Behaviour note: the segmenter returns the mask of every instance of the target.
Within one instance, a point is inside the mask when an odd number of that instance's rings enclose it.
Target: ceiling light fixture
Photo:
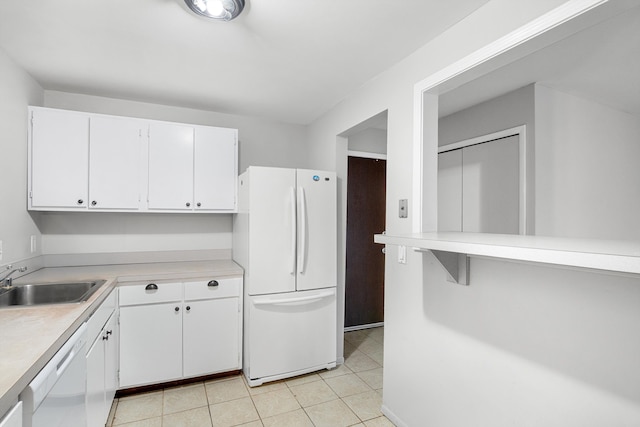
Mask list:
[[[205,17],[219,20],[230,21],[239,15],[243,10],[245,2],[244,0],[185,0],[186,5],[195,13]]]

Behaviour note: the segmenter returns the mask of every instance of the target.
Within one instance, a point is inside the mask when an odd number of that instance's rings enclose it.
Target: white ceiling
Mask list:
[[[18,1],[1,0],[0,5],[0,45],[15,62],[25,69],[46,89],[144,101],[238,114],[253,115],[293,123],[308,124],[372,78],[405,57],[489,0],[353,0],[343,2],[322,0],[248,0],[243,15],[231,22],[208,21],[189,12],[181,0],[94,0]]]
[[[621,110],[640,116],[640,7],[636,7],[615,17],[593,26],[539,51],[440,96],[439,112],[442,117],[535,82],[570,93],[588,98]]]

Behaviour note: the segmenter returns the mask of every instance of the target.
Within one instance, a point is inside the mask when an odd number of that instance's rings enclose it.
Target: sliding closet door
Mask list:
[[[509,234],[519,234],[520,207],[519,139],[518,135],[513,136],[440,153],[438,157],[438,230]]]
[[[513,234],[519,234],[519,197],[520,185],[519,162],[519,146],[518,135],[467,147],[462,150],[462,198],[463,212],[462,217],[463,231],[470,232]]]

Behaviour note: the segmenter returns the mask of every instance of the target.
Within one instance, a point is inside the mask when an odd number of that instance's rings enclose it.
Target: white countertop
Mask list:
[[[108,281],[87,301],[82,303],[47,305],[28,307],[12,307],[0,309],[0,417],[8,410],[21,392],[79,326],[86,320],[116,286],[136,282],[152,280],[157,281],[184,280],[243,275],[242,269],[231,260],[206,261],[90,266],[44,268],[15,280],[13,284],[95,280],[104,279]]]
[[[407,246],[422,250],[432,250],[498,258],[568,266],[627,273],[640,274],[640,241],[617,241],[590,239],[562,238],[538,236],[506,235],[502,234],[447,232],[433,232],[429,233],[375,235],[374,239],[376,243]]]

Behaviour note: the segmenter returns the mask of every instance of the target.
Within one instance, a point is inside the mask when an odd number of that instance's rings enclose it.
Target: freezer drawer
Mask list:
[[[336,288],[325,289],[250,297],[249,306],[249,332],[245,372],[252,386],[268,381],[289,377],[316,370],[334,367],[336,362]]]

